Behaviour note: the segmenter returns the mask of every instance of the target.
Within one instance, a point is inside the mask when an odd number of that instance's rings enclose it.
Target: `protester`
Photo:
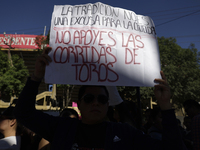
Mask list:
[[[54,117],[35,109],[35,100],[39,85],[45,74],[45,66],[51,62],[51,58],[47,55],[51,48],[46,48],[41,56],[37,59],[34,73],[28,80],[19,98],[15,111],[17,119],[26,126],[46,139],[51,143],[51,149],[71,149],[75,150],[82,149],[107,149],[111,150],[134,149],[139,149],[158,150],[163,149],[170,150],[168,149],[184,150],[186,149],[181,137],[177,124],[175,115],[170,103],[170,90],[163,72],[161,71],[162,79],[155,79],[156,84],[155,87],[155,96],[159,104],[162,111],[163,130],[162,143],[158,140],[153,139],[149,136],[127,124],[108,122],[104,121],[108,108],[109,104],[108,100],[109,96],[108,92],[105,86],[82,86],[79,91],[78,100],[78,107],[81,113],[82,119],[81,121],[71,118]]]
[[[77,111],[71,108],[66,108],[61,111],[59,116],[62,117],[67,117],[74,118],[78,119],[79,117],[78,113],[76,112]]]
[[[113,116],[114,114],[113,118],[117,121],[115,122],[127,123],[132,126],[136,127],[136,124],[134,119],[136,112],[136,110],[134,109],[136,109],[134,104],[128,101],[123,101],[123,102],[119,104],[114,107],[114,111]]]
[[[21,130],[17,121],[13,113],[14,107],[10,106],[1,114],[0,119],[0,131],[3,135],[4,137],[0,139],[0,150],[20,150],[21,142],[21,135],[20,137],[21,131],[19,130]]]
[[[191,125],[192,124],[191,128],[193,143],[194,150],[199,150],[200,148],[200,105],[197,101],[190,99],[191,100],[186,100],[183,105],[186,113],[192,120],[192,121]]]

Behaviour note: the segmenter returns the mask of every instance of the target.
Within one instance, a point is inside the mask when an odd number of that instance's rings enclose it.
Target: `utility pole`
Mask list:
[[[45,36],[46,32],[46,27],[45,25],[44,30],[43,36]],[[42,44],[41,47],[42,50],[44,48],[44,44]]]
[[[43,36],[45,36],[46,31],[46,27],[45,25],[44,30]]]
[[[4,38],[4,44],[8,46],[9,47],[8,52],[8,59],[11,66],[12,68],[13,66],[11,55],[10,49],[14,47],[11,46],[13,41],[15,43],[14,39],[12,38],[14,37],[6,36],[6,34],[4,31],[4,36],[8,39],[10,40],[7,42],[6,41]]]

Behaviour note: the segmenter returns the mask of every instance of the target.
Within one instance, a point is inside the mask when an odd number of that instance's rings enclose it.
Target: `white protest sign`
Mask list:
[[[80,84],[98,85],[121,86],[154,86],[154,78],[160,78],[160,63],[159,52],[155,29],[153,21],[148,16],[137,15],[132,11],[120,8],[114,7],[99,2],[94,4],[77,5],[73,6],[69,5],[58,5],[54,6],[54,10],[52,15],[50,37],[50,44],[52,51],[48,54],[52,59],[52,63],[46,67],[45,80],[46,83],[64,84],[75,84],[82,85]]]

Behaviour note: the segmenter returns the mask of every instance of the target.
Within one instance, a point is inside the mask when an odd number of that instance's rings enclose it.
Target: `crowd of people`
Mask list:
[[[9,149],[14,150],[50,150],[50,143],[39,135],[38,135],[22,125],[18,123],[13,113],[14,107],[10,106],[1,114],[0,121],[0,131],[1,135],[0,138],[0,150],[5,150]],[[125,101],[115,106],[110,106],[108,111],[106,120],[115,122],[126,123],[137,129],[136,119],[137,115],[137,106],[135,106],[134,102],[130,101]],[[142,126],[142,130],[145,134],[149,135],[153,138],[162,141],[162,118],[161,111],[159,107],[155,107],[154,109],[147,109],[144,114],[145,122]],[[180,124],[180,130],[182,135],[183,141],[186,146],[188,150],[194,150],[191,128],[192,129],[191,123],[192,119],[188,116],[185,116],[183,122],[184,128]],[[78,114],[74,109],[70,108],[64,108],[60,113],[59,117],[69,117],[73,118],[78,119],[80,118]],[[177,119],[178,126],[181,121]],[[198,102],[193,107],[198,106]],[[192,101],[194,100],[189,100]]]
[[[200,138],[199,134],[200,126],[200,106],[198,102],[194,100],[187,100],[183,105],[187,114],[184,119],[184,128],[180,125],[180,121],[176,117],[170,102],[170,88],[163,72],[161,70],[161,79],[155,79],[156,83],[154,93],[159,105],[158,107],[146,110],[145,114],[146,122],[141,127],[138,123],[138,107],[131,101],[122,101],[114,105],[109,105],[113,99],[112,95],[105,86],[98,86],[84,85],[80,87],[77,101],[78,107],[81,113],[81,119],[75,110],[67,108],[61,111],[59,116],[55,116],[49,115],[35,108],[35,101],[39,86],[45,74],[45,67],[51,63],[51,58],[47,55],[51,49],[50,47],[45,49],[42,55],[38,58],[36,62],[34,74],[28,78],[25,86],[19,97],[18,101],[15,107],[10,106],[0,115],[0,130],[1,134],[0,143],[0,150],[46,150],[50,149],[61,150],[65,149],[74,150],[122,150],[126,149],[135,150],[145,149],[154,150],[158,150],[162,149],[167,150],[171,149],[178,150],[200,150]]]

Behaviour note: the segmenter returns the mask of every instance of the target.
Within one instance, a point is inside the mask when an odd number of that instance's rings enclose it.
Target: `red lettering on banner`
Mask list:
[[[123,32],[122,34],[122,47],[131,47],[133,46],[134,48],[138,47],[139,48],[144,48],[144,44],[141,40],[141,36],[140,35],[136,35],[135,38],[133,34],[129,34],[128,38],[125,40],[125,36]],[[132,45],[131,46],[128,44],[131,44],[132,42]]]
[[[95,47],[92,46],[91,51],[92,49],[92,57],[91,62],[94,63],[98,62],[99,61],[99,56],[100,56],[98,52]],[[95,51],[98,56],[98,58],[97,56],[98,60],[94,61],[94,53]]]
[[[75,71],[76,75],[75,77],[77,81],[78,79],[80,82],[84,82],[91,81],[93,76],[92,74],[93,72],[96,73],[98,78],[98,82],[103,82],[107,81],[110,82],[114,82],[118,81],[119,77],[117,73],[115,71],[108,67],[110,64],[112,68],[113,66],[113,64],[111,63],[107,64],[107,65],[103,63],[101,63],[98,68],[98,71],[97,68],[97,64],[72,64],[71,66],[75,67]],[[116,75],[116,79],[112,80],[108,78],[108,76],[109,72],[110,72]],[[86,77],[84,78],[85,79],[81,78],[84,72],[83,73],[83,69],[85,69],[87,74],[86,73]],[[105,72],[105,77],[103,78],[101,73],[102,69],[105,70],[106,74]]]
[[[112,51],[113,50],[109,47],[107,47],[106,50],[107,53],[114,58],[114,61],[109,63],[116,63],[117,61],[116,57],[114,57],[116,56],[111,53],[110,52]],[[108,49],[109,50],[111,51],[109,52]]]
[[[79,72],[79,81],[84,82],[88,81],[90,73],[90,72],[89,68],[87,64],[82,64]],[[85,65],[87,69],[87,78],[84,80],[81,79],[81,76],[82,70]]]
[[[114,44],[112,45],[108,44],[109,47],[115,46],[116,44],[116,42],[114,38],[110,36],[112,35],[109,35],[114,33],[110,31],[109,33],[108,31],[108,34],[109,38],[113,40]]]
[[[114,82],[118,81],[119,77],[117,73],[115,71],[108,67],[108,70],[116,75],[116,79],[114,80],[108,79],[109,82]],[[113,66],[113,64],[112,63],[108,63],[107,66],[111,65],[112,68]]]
[[[134,36],[131,34],[130,34],[127,41],[126,47],[128,47],[129,43],[133,43],[134,48],[135,47],[135,43]]]
[[[90,30],[87,31],[81,30],[81,45],[82,43],[82,39],[84,39],[84,45],[88,45],[91,44],[93,37],[92,31]],[[85,43],[88,41],[86,41],[90,36],[90,39],[88,43]],[[83,34],[84,32],[84,36]],[[88,34],[89,34],[89,35],[88,36]]]
[[[70,53],[67,47],[62,48],[62,47],[59,46],[59,48],[58,46],[54,52],[53,58],[55,63],[59,63],[63,64],[64,63],[69,62],[70,54]],[[58,56],[60,55],[57,55],[57,53],[60,49],[61,50],[59,61],[56,60],[56,56]],[[63,51],[67,50],[65,51],[67,51],[67,57],[65,58],[62,57],[63,53]]]
[[[74,54],[75,61],[77,64],[78,60],[76,54],[73,47],[71,46],[70,45],[71,53]]]
[[[71,33],[69,31],[65,31],[63,36],[62,40],[64,44],[69,44],[71,41]],[[67,36],[65,36],[66,34],[67,33],[68,33],[68,37],[69,37],[67,42],[66,42],[63,40],[68,38],[64,38]]]
[[[103,82],[107,80],[108,74],[107,65],[106,65],[103,63],[102,62],[99,66],[99,77],[98,81]],[[101,79],[100,73],[101,71],[102,66],[104,66],[104,67],[106,71],[105,75],[106,75],[104,79]]]
[[[100,52],[99,58],[99,62],[98,63],[102,62],[101,61],[101,58],[104,57],[105,57],[105,63],[107,63],[106,51],[104,47],[101,47]]]
[[[124,44],[124,34],[122,32],[122,47],[126,47]]]
[[[63,35],[63,31],[62,33],[61,40],[59,40],[59,35],[57,34],[59,34],[57,30],[56,35],[56,39],[55,43],[62,43]]]
[[[76,57],[78,63],[78,56],[79,54],[82,58],[82,62],[84,62],[83,50],[81,46],[75,46],[77,56],[76,54],[77,59]],[[81,50],[79,53],[78,50]]]
[[[75,66],[75,76],[76,74],[75,79],[78,80],[78,70],[79,72],[78,67],[79,66],[83,65],[81,64],[72,64],[72,66]]]
[[[135,37],[136,41],[137,41],[143,45],[141,46],[135,45],[139,48],[144,48],[144,43],[137,38],[140,38],[141,40],[141,36],[138,35]]]
[[[131,63],[135,64],[139,64],[141,63],[137,63],[136,60],[136,56],[139,56],[136,54],[136,50],[138,50],[138,48],[134,48],[133,51],[133,52],[128,48],[126,48],[125,51],[125,64],[131,64]],[[131,56],[131,59],[128,63],[128,60],[127,56]],[[129,55],[128,53],[129,51]]]
[[[130,49],[126,48],[125,51],[125,64],[131,64],[133,61],[132,53]],[[128,60],[127,56],[132,56],[131,57],[131,60],[128,62],[127,58]],[[129,55],[128,54],[129,51]]]
[[[79,31],[75,31],[74,34],[73,38],[74,36],[73,43],[74,45],[75,43],[76,38],[78,40],[78,44],[81,44],[81,42],[80,38],[81,40]]]
[[[124,40],[124,34],[122,32],[122,47],[128,47],[129,42],[133,43],[134,48],[135,46],[134,36],[131,34],[129,34],[129,36],[126,42]],[[131,40],[131,38],[132,38],[132,39]],[[126,44],[125,45],[125,43],[126,43]]]
[[[70,43],[74,45],[76,44],[80,45],[81,44],[86,45],[95,44],[95,43],[101,46],[107,46],[112,47],[116,45],[117,44],[116,40],[112,37],[113,33],[114,32],[108,31],[110,32],[105,31],[87,30],[75,30],[72,34],[71,32],[73,31],[68,31],[69,30],[65,31],[56,31],[56,34],[55,43],[62,44],[70,44]],[[108,43],[109,40],[105,40],[107,39],[109,39],[114,42],[111,43]],[[98,38],[98,42],[97,40]]]
[[[91,73],[92,72],[98,73],[97,74],[98,77],[99,75],[99,73],[96,69],[96,64],[90,64]],[[92,78],[92,74],[89,78],[89,80],[90,82]],[[92,68],[93,66],[93,70]]]
[[[93,30],[93,31],[95,38],[93,42],[93,44],[94,44],[96,40],[99,33],[99,30],[96,35],[95,30]]]
[[[134,55],[133,53],[134,59],[134,64],[139,64],[141,63],[137,63],[136,60],[136,56],[138,56],[138,54],[136,54],[136,50],[139,50],[137,48],[135,49],[133,49]]]
[[[106,33],[106,31],[100,31],[100,33],[99,44],[97,44],[102,46],[106,44],[102,44],[101,41],[103,40],[102,35],[104,33]]]
[[[103,62],[104,63],[108,63],[108,59],[107,57],[109,56],[115,60],[109,63],[113,63],[117,62],[117,59],[114,54],[111,53],[112,51],[111,47],[100,47],[100,50],[98,50],[93,46],[82,46],[76,45],[73,47],[74,46],[64,47],[58,46],[54,52],[53,56],[55,64],[56,63],[66,63],[70,62],[70,59],[73,58],[74,58],[74,63],[78,63],[78,62],[80,59],[82,63],[98,63],[98,64]],[[91,54],[90,56],[91,56],[89,61],[88,55]],[[69,55],[72,54],[73,54],[73,57]],[[89,50],[92,53],[88,53]],[[58,58],[59,56],[59,60]],[[65,57],[67,58],[64,58]]]
[[[85,52],[86,54],[85,55],[86,61],[83,60],[83,63],[89,63],[88,58],[88,49],[91,47],[89,46],[82,46],[84,50],[85,48]]]
[[[115,69],[115,64],[117,61],[117,57],[115,56],[120,49],[116,48],[120,47],[125,50],[125,61],[124,65],[129,65],[133,64],[136,65],[140,65],[138,54],[139,50],[144,47],[144,43],[142,42],[142,38],[140,35],[136,35],[132,33],[121,32],[122,40],[122,44],[116,43],[118,42],[113,31],[101,30],[97,30],[93,28],[86,30],[83,29],[79,30],[76,28],[71,28],[70,30],[62,31],[56,31],[56,38],[55,43],[62,44],[66,44],[66,47],[58,46],[54,52],[53,57],[55,63],[62,63],[60,64],[69,63],[75,71],[75,80],[82,82],[94,81],[94,79],[100,82],[116,82],[119,80],[119,76]],[[117,46],[118,47],[113,48],[111,47]],[[68,46],[72,44],[74,46]],[[118,54],[118,58],[120,57]]]

